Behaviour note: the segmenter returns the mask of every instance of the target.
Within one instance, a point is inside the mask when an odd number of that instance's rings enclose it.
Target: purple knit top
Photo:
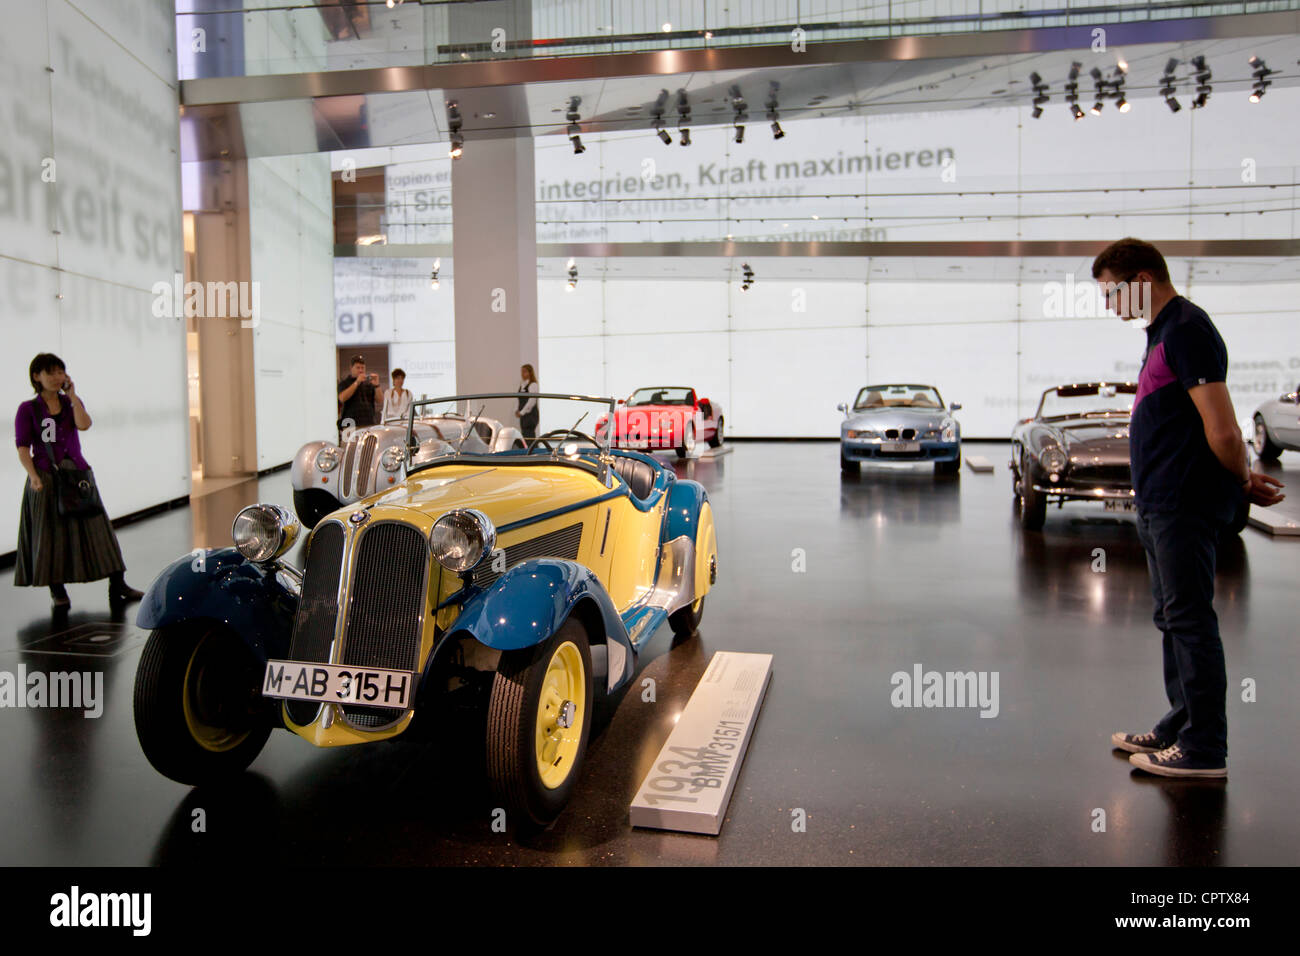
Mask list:
[[[53,420],[54,430],[51,442],[58,462],[68,457],[80,470],[90,468],[83,456],[70,400],[65,396],[60,397],[61,412],[53,416],[41,395],[30,400],[20,404],[15,419],[15,431],[16,447],[30,449],[34,463],[38,469],[49,473],[53,470],[42,435],[48,420]]]

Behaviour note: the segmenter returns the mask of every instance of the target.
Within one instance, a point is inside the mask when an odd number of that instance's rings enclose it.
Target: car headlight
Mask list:
[[[1055,445],[1044,450],[1040,455],[1040,463],[1045,470],[1051,472],[1060,472],[1064,470],[1067,462],[1067,457],[1064,451]]]
[[[850,439],[855,439],[859,438],[866,439],[872,439],[878,437],[876,431],[872,430],[853,430],[851,429],[846,431],[846,437]]]
[[[385,471],[392,472],[399,470],[405,458],[404,449],[400,446],[391,446],[382,453],[380,460],[380,465]]]
[[[444,568],[459,574],[473,569],[490,556],[495,544],[496,530],[489,518],[481,512],[471,509],[457,509],[447,513],[438,519],[430,533],[430,548],[434,557]]]
[[[944,442],[952,442],[956,440],[957,436],[957,424],[951,421],[944,424],[941,431],[941,440]]]
[[[334,470],[338,465],[341,458],[341,451],[337,446],[329,445],[320,449],[317,454],[315,460],[315,466],[325,473]]]
[[[300,527],[297,516],[288,509],[277,505],[259,503],[242,509],[234,520],[231,533],[236,549],[248,560],[259,563],[272,561],[288,550],[296,538]]]

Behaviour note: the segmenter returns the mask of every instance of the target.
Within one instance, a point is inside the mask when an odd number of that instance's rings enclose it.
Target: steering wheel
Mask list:
[[[582,432],[570,429],[556,429],[534,438],[527,446],[528,453],[532,453],[540,443],[546,446],[547,451],[554,452],[556,447],[550,443],[552,438],[558,445],[565,436],[573,436],[592,445],[596,449],[600,448],[599,443],[592,437]]]

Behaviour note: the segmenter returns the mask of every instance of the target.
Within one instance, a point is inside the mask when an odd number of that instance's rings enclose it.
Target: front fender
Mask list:
[[[670,486],[667,504],[668,513],[666,519],[664,541],[670,541],[683,535],[695,542],[700,512],[708,499],[707,492],[701,483],[688,479],[679,479]]]
[[[298,598],[278,580],[274,568],[264,568],[248,561],[234,548],[199,551],[177,559],[154,580],[141,602],[136,621],[138,627],[151,630],[190,620],[206,619],[224,624],[238,634],[261,661],[287,658]]]
[[[581,611],[589,622],[593,604],[604,633],[592,636],[595,641],[604,640],[608,650],[609,671],[608,688],[612,690],[631,678],[634,668],[634,650],[624,625],[607,592],[590,569],[575,562],[556,558],[540,558],[519,563],[504,573],[490,586],[468,600],[447,633],[465,632],[486,646],[503,651],[515,650],[535,646],[554,634],[575,611]]]

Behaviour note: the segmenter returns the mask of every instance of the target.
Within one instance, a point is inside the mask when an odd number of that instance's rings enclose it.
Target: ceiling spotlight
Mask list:
[[[1262,99],[1265,94],[1267,86],[1271,85],[1266,81],[1257,84],[1249,96],[1249,101],[1253,103],[1257,103]]]
[[[1031,72],[1029,77],[1032,85],[1036,87],[1042,84],[1042,79],[1040,75],[1036,72]]]
[[[1094,67],[1090,70],[1090,74],[1097,83],[1103,82],[1102,72],[1099,67]]]
[[[734,128],[735,132],[734,137],[734,143],[742,143],[744,138],[744,126],[737,124]]]
[[[1077,80],[1082,66],[1081,62],[1075,61],[1071,63],[1071,68],[1068,75],[1069,80],[1072,81]]]
[[[769,85],[769,95],[765,105],[767,112],[767,117],[771,122],[771,128],[774,139],[779,140],[785,136],[779,122],[779,106],[778,99],[779,83],[773,80]]]
[[[1205,106],[1208,99],[1208,94],[1204,93],[1201,93],[1196,96],[1191,105],[1194,110]]]
[[[450,143],[449,156],[454,159],[459,159],[463,153],[464,139],[460,132],[462,127],[462,118],[456,102],[452,101],[447,104],[448,127],[450,134]]]
[[[742,269],[743,280],[741,286],[742,291],[747,291],[753,285],[755,274],[748,263],[744,263]]]
[[[1071,105],[1071,111],[1075,120],[1083,119],[1086,114],[1076,103]]]
[[[679,127],[680,139],[680,146],[690,146],[691,144],[690,128]]]
[[[567,134],[573,146],[573,150],[575,155],[584,153],[586,151],[580,139],[580,126],[576,123],[570,123],[567,129]]]
[[[1175,97],[1169,95],[1165,101],[1170,110],[1175,113],[1181,109],[1181,106]]]
[[[566,291],[573,291],[576,287],[578,280],[578,271],[576,265],[576,260],[571,258],[567,264],[567,271],[568,279],[566,285]]]
[[[437,291],[440,287],[439,277],[440,263],[440,258],[435,260],[432,269],[430,280],[431,289]]]
[[[1104,104],[1102,100],[1098,99],[1094,103],[1089,112],[1090,112],[1094,115],[1100,115],[1102,111]]]
[[[1033,108],[1031,115],[1034,119],[1040,118],[1043,112],[1041,106],[1035,105]]]
[[[670,145],[672,142],[672,137],[661,125],[657,125],[657,135],[665,145]]]
[[[1173,75],[1179,64],[1178,59],[1174,58],[1170,58],[1167,62],[1163,73],[1167,76]]]
[[[1131,108],[1131,104],[1126,100],[1125,96],[1121,93],[1116,105],[1120,113],[1125,113],[1129,112]]]
[[[729,89],[728,94],[731,100],[734,113],[735,143],[742,143],[744,138],[744,130],[743,123],[748,121],[747,104],[742,95],[738,85],[733,84]]]

